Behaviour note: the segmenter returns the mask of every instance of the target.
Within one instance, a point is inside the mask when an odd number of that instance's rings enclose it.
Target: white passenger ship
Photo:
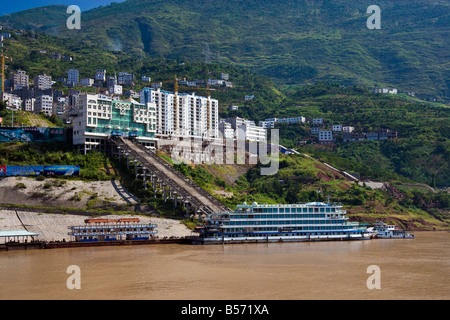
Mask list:
[[[238,205],[235,211],[210,215],[205,219],[197,242],[204,244],[245,242],[277,242],[300,241],[333,240],[359,240],[370,239],[373,234],[368,231],[357,223],[348,222],[345,211],[340,204],[334,204],[318,202],[312,202],[304,204],[260,204],[256,203]]]
[[[376,238],[387,239],[414,239],[415,237],[414,235],[404,230],[400,229],[396,226],[394,225],[390,225],[380,222],[376,223],[375,223],[373,227],[368,228],[368,232],[369,231],[373,232]]]

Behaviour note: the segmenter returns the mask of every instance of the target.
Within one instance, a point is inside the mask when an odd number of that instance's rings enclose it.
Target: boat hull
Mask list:
[[[200,237],[193,239],[192,244],[229,244],[252,243],[261,243],[294,242],[304,242],[327,241],[346,241],[369,240],[373,238],[367,234],[361,235],[333,236],[332,235],[322,236],[280,236],[258,237]]]

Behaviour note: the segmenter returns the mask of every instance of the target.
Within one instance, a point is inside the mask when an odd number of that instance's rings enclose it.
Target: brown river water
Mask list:
[[[83,300],[103,299],[126,300],[132,299],[185,300],[294,300],[311,299],[315,300],[340,299],[373,300],[377,299],[402,300],[406,299],[435,300],[450,299],[450,232],[415,232],[416,239],[381,239],[361,241],[217,245],[201,246],[168,244],[112,247],[9,251],[0,252],[0,300],[21,299],[74,299]],[[368,267],[375,265],[379,270],[377,281],[379,288],[369,289],[367,283],[373,272],[367,272]],[[79,284],[79,288],[69,289],[68,278],[76,274],[68,273],[68,267],[74,265],[79,267],[75,283]]]

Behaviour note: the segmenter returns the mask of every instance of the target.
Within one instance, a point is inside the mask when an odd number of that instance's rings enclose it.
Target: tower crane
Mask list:
[[[8,57],[4,54],[3,48],[2,47],[1,56],[1,95],[0,99],[3,100],[3,96],[5,83],[5,59],[11,60],[12,62],[12,59]]]

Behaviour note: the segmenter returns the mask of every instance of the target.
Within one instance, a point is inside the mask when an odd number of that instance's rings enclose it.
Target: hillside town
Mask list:
[[[103,69],[96,70],[92,78],[80,78],[79,70],[69,69],[65,79],[60,79],[68,89],[66,94],[61,90],[55,90],[51,87],[56,83],[50,75],[40,74],[31,79],[25,70],[18,70],[12,73],[10,79],[5,82],[5,89],[1,97],[9,109],[43,114],[47,116],[56,116],[62,119],[68,124],[73,124],[73,144],[87,151],[103,146],[106,135],[114,131],[119,131],[126,136],[133,135],[148,146],[155,147],[158,139],[175,135],[182,137],[206,137],[208,131],[211,139],[221,138],[267,142],[267,130],[274,128],[278,125],[300,123],[310,127],[310,139],[320,144],[333,144],[337,142],[349,142],[369,140],[381,140],[397,138],[398,132],[382,128],[374,132],[357,132],[353,126],[338,124],[329,124],[322,118],[306,118],[302,116],[286,118],[268,118],[258,121],[238,117],[219,119],[219,100],[193,94],[166,91],[161,89],[162,82],[151,83],[151,77],[142,75],[141,80],[149,84],[138,92],[131,89],[135,83],[135,75],[126,72],[110,75]],[[221,86],[232,87],[228,74],[222,73],[219,80],[209,79],[206,84],[210,86]],[[205,85],[204,81],[190,81],[177,79],[178,85],[194,86]],[[96,88],[98,93],[84,92],[73,87]],[[51,54],[53,59],[62,59],[59,54]],[[237,110],[239,106],[230,106],[231,111]],[[130,119],[129,113],[133,115],[131,122],[122,119]],[[254,98],[246,95],[245,100]],[[115,108],[121,111],[114,112]],[[178,112],[178,121],[175,117]]]

